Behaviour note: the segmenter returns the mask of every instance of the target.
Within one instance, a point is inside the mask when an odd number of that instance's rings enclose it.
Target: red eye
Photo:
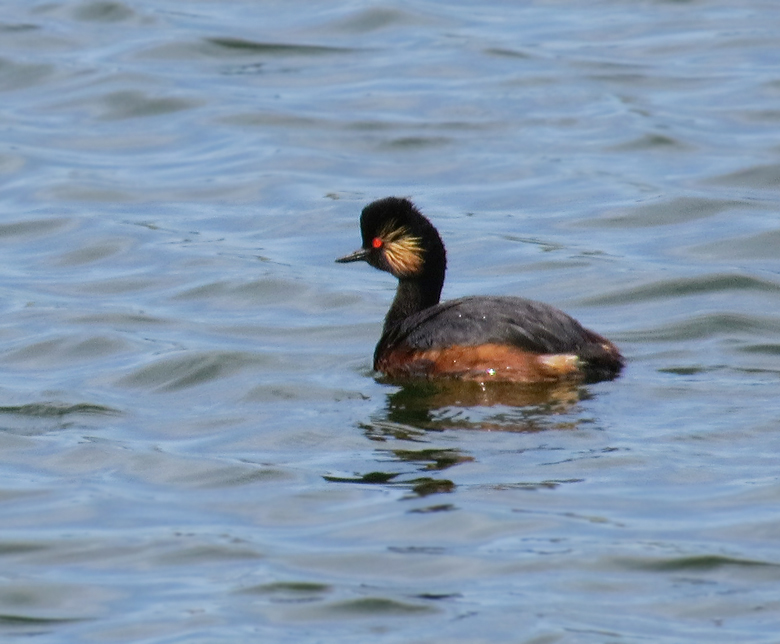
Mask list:
[[[372,241],[372,247],[376,249],[378,249],[382,247],[383,246],[383,242],[381,238],[379,237],[374,237]]]

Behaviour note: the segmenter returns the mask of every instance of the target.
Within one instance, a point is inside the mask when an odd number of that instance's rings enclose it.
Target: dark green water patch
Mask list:
[[[288,56],[293,55],[315,56],[333,54],[349,53],[354,50],[347,48],[282,43],[260,42],[238,38],[224,37],[206,38],[208,43],[225,51],[243,54],[274,55]]]
[[[84,3],[77,7],[73,12],[73,17],[79,20],[93,22],[114,23],[127,21],[134,17],[135,13],[123,3],[106,1],[98,1]]]
[[[737,348],[739,352],[753,354],[780,355],[780,344],[772,343],[763,343],[761,344],[754,344]]]
[[[402,617],[438,612],[433,607],[415,604],[384,598],[375,598],[370,597],[333,603],[323,608],[323,610],[335,616],[339,614],[360,617],[395,616]]]
[[[745,559],[741,559],[718,555],[699,555],[644,562],[632,562],[629,566],[647,570],[663,572],[674,571],[710,571],[728,567],[780,567],[776,563]]]
[[[284,582],[280,581],[257,585],[242,589],[238,593],[243,594],[255,595],[267,597],[271,601],[285,603],[294,603],[319,600],[326,594],[332,592],[333,587],[327,584],[299,581],[292,581]]]
[[[0,614],[0,624],[8,625],[31,626],[35,625],[46,626],[81,622],[88,621],[86,618],[50,618],[35,616],[8,614]]]
[[[87,403],[70,404],[60,403],[32,403],[30,404],[11,406],[4,406],[0,407],[0,414],[10,414],[38,418],[60,418],[71,415],[106,415],[110,416],[121,415],[120,411],[106,406]]]

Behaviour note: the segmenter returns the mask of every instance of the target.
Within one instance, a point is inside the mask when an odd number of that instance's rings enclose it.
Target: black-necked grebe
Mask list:
[[[383,331],[374,353],[374,369],[392,378],[423,377],[447,377],[483,381],[504,381],[528,383],[550,382],[573,378],[594,381],[615,378],[623,366],[623,357],[612,342],[584,327],[572,317],[549,305],[517,297],[479,296],[439,302],[445,277],[446,255],[443,243],[435,228],[408,199],[390,197],[370,203],[361,214],[362,248],[335,261],[343,263],[365,260],[375,268],[389,272],[399,280],[396,295],[385,319]]]

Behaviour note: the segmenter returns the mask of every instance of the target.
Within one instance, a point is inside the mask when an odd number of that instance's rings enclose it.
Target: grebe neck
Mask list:
[[[399,282],[394,300],[385,318],[383,333],[385,334],[404,319],[411,315],[434,305],[439,302],[444,280],[444,273],[442,270],[440,275],[425,274],[412,279],[408,278],[399,279]]]

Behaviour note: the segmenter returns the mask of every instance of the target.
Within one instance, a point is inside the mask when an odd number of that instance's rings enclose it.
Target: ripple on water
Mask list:
[[[758,208],[757,204],[748,200],[722,199],[684,196],[670,199],[657,199],[650,203],[645,203],[627,208],[620,209],[617,213],[608,211],[603,215],[580,223],[585,227],[612,227],[629,229],[662,226],[669,226],[714,217],[724,212],[732,210],[752,210]]]
[[[175,391],[192,387],[238,374],[251,366],[259,366],[268,369],[281,370],[285,364],[277,355],[234,351],[187,351],[156,359],[153,363],[136,368],[117,380],[117,385],[126,387],[147,389],[154,391]]]
[[[115,1],[103,0],[91,0],[93,1],[83,2],[74,8],[69,9],[70,14],[74,19],[89,22],[99,22],[108,23],[127,22],[139,16],[127,4]]]
[[[78,223],[73,219],[57,217],[46,217],[40,218],[30,217],[23,220],[7,223],[0,224],[0,238],[29,237],[33,238],[52,234],[65,232],[73,229]]]
[[[2,432],[19,436],[36,436],[59,431],[76,428],[99,427],[103,426],[108,418],[116,418],[122,415],[122,411],[103,405],[92,403],[37,402],[17,405],[7,405],[0,408],[0,417],[2,424]]]
[[[616,291],[603,295],[588,298],[585,303],[594,306],[598,306],[636,302],[645,302],[661,299],[669,299],[701,294],[728,292],[733,291],[737,292],[754,291],[761,293],[780,293],[780,284],[767,278],[760,278],[749,275],[737,274],[709,274],[695,277],[681,277],[655,281],[649,284]]]
[[[759,165],[737,171],[709,179],[705,183],[710,185],[727,186],[758,190],[770,190],[776,192],[780,189],[780,164],[769,164],[765,165]]]
[[[108,121],[140,118],[163,115],[196,108],[205,103],[205,101],[190,98],[167,96],[154,96],[142,91],[134,90],[120,90],[103,95],[98,102],[101,106],[99,118]],[[94,99],[90,99],[90,103],[94,105]]]
[[[33,87],[46,82],[55,72],[56,68],[54,65],[46,64],[22,63],[7,59],[0,58],[0,91],[10,91],[19,90],[28,87]]]
[[[682,341],[714,337],[725,337],[729,338],[746,337],[775,337],[780,331],[780,319],[763,316],[734,313],[713,313],[693,317],[666,325],[659,325],[654,328],[626,333],[626,340],[631,340],[649,342],[672,341]]]
[[[96,585],[66,583],[49,581],[45,582],[24,582],[0,583],[0,604],[3,608],[0,617],[0,629],[9,636],[38,637],[42,633],[54,631],[67,625],[94,620],[106,614],[108,604],[121,598],[122,594]],[[0,543],[1,551],[5,544]]]
[[[773,229],[747,236],[734,236],[728,239],[709,242],[692,246],[685,250],[694,256],[705,259],[726,260],[739,260],[776,259],[780,245],[780,229]]]
[[[198,41],[169,43],[162,45],[157,45],[135,54],[140,59],[179,60],[190,62],[199,58],[213,60],[235,59],[239,58],[260,60],[273,59],[279,57],[319,57],[352,53],[353,49],[340,47],[274,42],[264,42],[238,38],[222,37],[209,37]]]
[[[777,200],[779,143],[776,2],[728,2],[344,3],[84,0],[4,3],[0,27],[1,210],[0,387],[0,636],[80,641],[434,642],[775,642],[777,638],[778,360],[780,349]],[[394,284],[384,274],[334,269],[333,258],[355,248],[357,215],[365,203],[388,194],[411,195],[446,227],[455,294],[523,292],[560,304],[619,342],[630,363],[616,382],[521,388],[458,383],[391,383],[370,372],[371,355]]]
[[[1,359],[7,364],[22,366],[26,369],[34,369],[62,367],[80,362],[91,362],[99,358],[103,358],[128,352],[138,346],[116,336],[76,334],[46,339],[41,341],[26,342],[23,346],[8,352]]]

